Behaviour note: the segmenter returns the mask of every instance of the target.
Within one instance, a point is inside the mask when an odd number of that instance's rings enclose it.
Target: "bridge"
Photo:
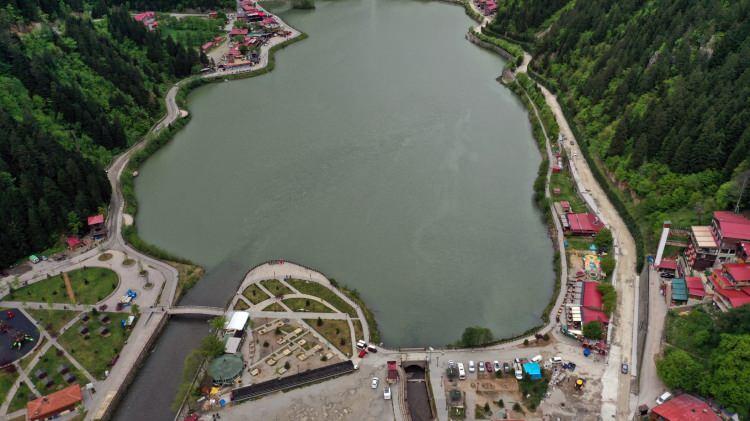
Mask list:
[[[167,309],[167,313],[170,315],[204,316],[211,317],[217,317],[225,315],[225,309],[217,307],[203,306],[175,306]]]

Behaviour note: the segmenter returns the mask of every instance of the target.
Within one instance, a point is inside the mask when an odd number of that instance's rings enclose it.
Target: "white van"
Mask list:
[[[459,362],[458,365],[459,379],[461,380],[465,380],[466,378],[466,370],[465,372],[464,364]]]
[[[469,364],[469,372],[473,373],[474,371],[475,373],[475,362],[472,360],[470,360],[468,364]]]
[[[537,355],[532,358],[531,359],[532,362],[538,363],[542,361],[543,359],[542,355]]]
[[[514,365],[514,373],[517,380],[522,380],[523,378],[523,373],[521,364],[517,362],[515,362]]]

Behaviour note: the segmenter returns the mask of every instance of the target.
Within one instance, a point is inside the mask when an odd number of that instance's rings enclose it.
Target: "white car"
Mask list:
[[[502,368],[498,360],[495,360],[493,363],[494,371],[496,372],[500,372]]]
[[[538,363],[542,361],[543,359],[544,358],[540,355],[537,355],[532,358],[531,359],[532,362]]]
[[[385,386],[383,394],[385,400],[390,400],[391,398],[391,391],[389,386]]]
[[[656,404],[659,405],[663,404],[664,403],[672,398],[672,394],[669,392],[664,392],[663,394],[659,396],[656,400]]]
[[[453,360],[449,360],[448,363],[448,367],[451,368],[455,366],[455,362]]]
[[[475,362],[471,360],[468,363],[468,369],[470,373],[476,372],[475,371]]]
[[[479,373],[480,372],[485,372],[485,366],[483,361],[479,361],[478,364]]]
[[[373,389],[377,389],[379,382],[379,378],[377,377],[373,377],[371,383],[371,388]]]
[[[549,359],[549,363],[553,365],[561,364],[563,361],[563,360],[560,356],[556,356]]]

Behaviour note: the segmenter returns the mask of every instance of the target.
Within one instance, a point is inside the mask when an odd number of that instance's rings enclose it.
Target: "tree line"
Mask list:
[[[162,113],[161,97],[172,81],[187,76],[201,67],[201,58],[195,48],[187,47],[157,31],[150,31],[132,19],[128,11],[116,1],[107,3],[103,19],[96,21],[75,11],[91,10],[95,2],[72,0],[0,0],[0,129],[4,135],[0,137],[0,266],[5,266],[29,254],[43,250],[58,241],[62,234],[77,234],[86,216],[95,213],[109,202],[110,188],[103,168],[114,155],[139,139]]]
[[[585,2],[529,0],[511,0],[501,4],[497,18],[489,27],[494,32],[531,43],[534,57],[530,67],[542,75],[560,94],[560,101],[580,131],[588,149],[624,192],[623,197],[638,197],[632,205],[650,244],[664,218],[679,226],[705,222],[709,211],[733,207],[750,164],[750,128],[746,123],[750,115],[747,99],[750,95],[750,0],[724,2],[720,1],[658,0],[647,2],[639,0],[594,0]],[[743,200],[743,207],[750,205],[750,201]]]

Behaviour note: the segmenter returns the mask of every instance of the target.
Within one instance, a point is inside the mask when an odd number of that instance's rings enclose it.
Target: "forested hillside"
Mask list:
[[[54,244],[62,234],[79,232],[86,216],[107,205],[111,191],[103,168],[114,155],[139,139],[163,112],[161,98],[168,85],[202,66],[198,51],[185,47],[158,32],[150,32],[133,20],[123,6],[108,7],[103,18],[94,22],[87,15],[70,12],[91,8],[92,4],[74,0],[52,1],[0,0],[0,129],[3,134],[0,138],[0,267]]]
[[[541,74],[557,91],[569,114],[574,120],[590,153],[617,183],[649,240],[663,220],[670,219],[678,226],[707,221],[710,210],[733,207],[741,184],[738,179],[745,176],[750,150],[750,38],[750,1],[688,0],[596,0],[580,1],[511,0],[501,3],[497,19],[489,28],[492,32],[529,43],[535,57],[530,68]]]

